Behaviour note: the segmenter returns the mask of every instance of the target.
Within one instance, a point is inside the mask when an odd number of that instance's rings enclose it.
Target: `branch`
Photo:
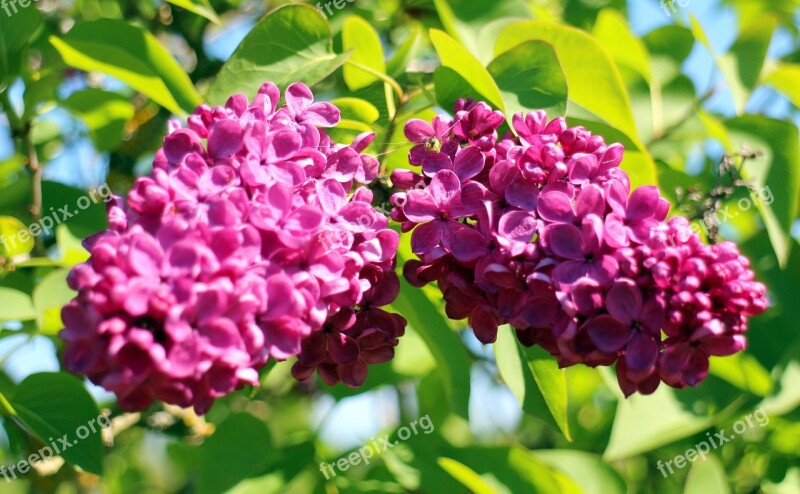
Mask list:
[[[0,96],[0,101],[8,118],[11,129],[12,138],[19,138],[20,142],[19,150],[20,154],[24,155],[26,165],[31,175],[31,187],[32,201],[29,207],[29,210],[33,217],[35,223],[41,219],[42,207],[42,170],[31,134],[32,128],[31,122],[27,121],[23,122],[14,110],[6,90]],[[35,243],[37,251],[42,252],[42,247],[41,242],[38,236]]]

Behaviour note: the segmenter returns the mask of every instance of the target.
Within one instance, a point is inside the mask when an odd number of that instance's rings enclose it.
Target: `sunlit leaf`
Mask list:
[[[494,489],[500,492],[550,494],[582,494],[581,490],[576,482],[562,472],[552,468],[530,451],[522,447],[478,447],[474,446],[455,449],[446,452],[444,456],[459,463],[471,471]],[[467,478],[476,478],[470,474]],[[459,473],[465,472],[462,467]]]
[[[187,75],[170,54],[152,34],[141,28],[121,21],[106,19],[99,20],[79,22],[62,38],[51,36],[50,41],[56,48],[69,66],[91,72],[101,72],[119,79],[175,114],[190,113],[200,103],[200,99]]]
[[[216,24],[220,24],[220,19],[209,2],[209,0],[167,0],[168,2],[205,18]]]
[[[500,91],[492,77],[477,59],[455,40],[443,32],[433,29],[430,33],[431,40],[443,66],[449,68],[457,73],[472,86],[477,93],[490,104],[497,109],[504,110],[503,100]]]
[[[304,5],[287,5],[272,12],[265,17],[252,29],[220,71],[208,94],[208,101],[213,104],[223,104],[231,94],[243,93],[252,98],[263,83],[271,81],[283,88],[294,82],[303,82],[310,86],[322,80],[343,64],[349,55],[333,53],[330,29],[322,14],[312,7]]]
[[[651,71],[649,57],[645,43],[630,31],[627,20],[623,14],[616,10],[608,8],[601,11],[594,27],[593,34],[604,46],[619,65],[628,67],[638,73],[649,83],[651,79]]]
[[[575,481],[583,490],[583,494],[627,494],[628,486],[622,475],[610,465],[602,461],[600,457],[586,452],[561,449],[563,450],[537,450],[533,452],[536,457],[552,467],[562,471]]]
[[[413,58],[421,45],[422,35],[422,29],[419,24],[412,24],[409,34],[405,41],[399,45],[386,66],[386,70],[389,76],[397,77],[406,71],[409,63]]]
[[[770,375],[766,369],[752,356],[746,353],[740,353],[733,356],[718,358],[712,357],[709,370],[710,374],[714,375],[734,385],[743,390],[759,396],[766,396],[771,392],[773,385]]]
[[[697,416],[684,408],[675,396],[676,391],[662,385],[651,396],[634,395],[626,399],[620,398],[610,438],[603,457],[609,461],[625,458],[653,450],[662,446],[697,433],[709,427],[713,423],[710,418]],[[609,385],[616,386],[615,382]]]
[[[688,474],[684,490],[684,494],[730,494],[731,490],[730,485],[727,480],[725,471],[719,460],[713,455],[708,455],[704,458],[699,458],[693,462],[691,469]]]
[[[497,494],[497,491],[477,473],[468,467],[452,459],[443,457],[438,459],[439,466],[452,476],[471,492],[477,494]]]
[[[477,56],[481,50],[479,44],[480,34],[486,25],[499,19],[506,18],[531,18],[531,13],[528,7],[528,3],[523,0],[496,0],[489,2],[477,2],[473,0],[434,0],[434,4],[444,27],[451,36],[462,44],[473,54]]]
[[[357,66],[363,66],[379,73],[386,73],[386,67],[382,45],[379,35],[371,25],[361,17],[351,16],[345,20],[342,31],[342,44],[345,51],[353,51],[343,69],[344,81],[351,90],[356,90],[371,85],[381,79],[377,76]]]
[[[553,48],[548,43],[537,41],[530,41],[521,44],[501,54],[489,64],[488,69],[500,89],[508,118],[515,113],[543,109],[552,117],[566,114],[568,96],[566,78]]]
[[[0,305],[0,321],[22,321],[31,320],[36,318],[36,313],[30,296],[24,292],[10,288],[0,287],[0,299],[2,302]]]
[[[569,89],[570,100],[607,123],[625,133],[633,140],[638,139],[628,96],[618,71],[608,53],[599,42],[583,31],[568,26],[542,21],[524,21],[511,24],[500,34],[494,52],[499,55],[524,42],[532,40],[542,40],[553,46],[566,76]]]
[[[765,82],[774,87],[774,88],[788,97],[796,107],[800,107],[800,64],[792,63],[778,63],[766,74]]]
[[[35,244],[35,240],[29,233],[27,229],[20,221],[15,218],[6,216],[0,216],[0,257],[5,258],[9,258],[30,253],[33,249]]]
[[[528,414],[541,420],[552,427],[561,431],[567,439],[571,439],[570,435],[567,412],[567,384],[564,370],[558,368],[557,362],[550,356],[536,347],[527,349],[520,346],[511,326],[503,326],[498,331],[498,336],[494,346],[497,365],[501,375],[509,388],[514,394],[524,411]]]
[[[41,332],[45,334],[54,334],[58,331],[63,328],[60,314],[61,308],[75,296],[75,292],[68,287],[66,280],[69,271],[66,269],[60,269],[51,272],[41,280],[34,290],[32,298],[37,315],[37,321]]]

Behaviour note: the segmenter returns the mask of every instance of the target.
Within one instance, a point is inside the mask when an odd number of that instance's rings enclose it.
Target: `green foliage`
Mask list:
[[[498,339],[494,346],[497,364],[501,375],[525,412],[560,430],[570,440],[567,410],[567,381],[563,369],[559,369],[555,359],[539,348],[522,348],[508,325],[498,331]]]
[[[273,447],[269,431],[264,423],[248,413],[239,413],[230,416],[220,424],[217,432],[203,444],[198,453],[199,492],[202,494],[223,492],[239,483],[243,479],[252,477],[259,473],[261,465],[273,454]]]
[[[551,114],[565,114],[567,107],[567,83],[564,73],[552,47],[547,43],[536,41],[530,41],[521,44],[503,53],[493,60],[487,68],[489,72],[496,82],[501,92],[507,114],[512,115],[518,112],[525,112],[542,109]]]
[[[203,17],[216,24],[220,24],[221,21],[208,0],[167,0],[172,4],[185,9],[198,15]]]
[[[21,291],[9,288],[2,287],[0,290],[0,297],[3,301],[3,305],[0,309],[0,320],[5,321],[25,321],[34,319],[37,315],[30,296]]]
[[[347,17],[342,30],[342,36],[343,50],[353,52],[343,70],[343,77],[349,89],[356,90],[366,87],[381,79],[376,73],[382,74],[386,73],[386,67],[382,45],[378,34],[368,22],[357,16]]]
[[[98,422],[100,411],[92,398],[78,379],[71,375],[63,373],[39,373],[27,377],[7,399],[15,412],[12,416],[41,441],[42,445],[61,450],[59,454],[67,461],[91,473],[101,474],[103,470],[103,446],[100,433],[104,421]]]
[[[252,97],[265,81],[271,81],[283,89],[293,82],[303,82],[311,86],[323,79],[343,64],[350,54],[333,54],[330,30],[322,15],[314,9],[305,6],[293,5],[275,10],[259,22],[242,42],[220,71],[207,96],[208,102],[212,104],[224,103],[228,96],[235,93],[244,93]]]
[[[85,123],[98,151],[109,151],[117,148],[122,140],[125,125],[135,115],[135,109],[128,99],[119,94],[92,88],[75,92],[62,102],[63,106],[72,112]]]
[[[186,74],[175,61],[167,50],[149,33],[143,29],[120,21],[102,19],[77,23],[64,38],[51,36],[50,41],[57,49],[67,65],[78,69],[105,73],[127,83],[132,88],[146,95],[173,113],[180,114],[190,112],[200,103],[200,99]]]
[[[449,325],[433,300],[426,291],[412,289],[405,280],[401,280],[401,294],[392,305],[393,309],[406,317],[410,326],[420,334],[437,363],[437,371],[441,376],[445,392],[444,397],[453,412],[464,418],[468,418],[470,385],[469,374],[470,365],[465,351],[458,338],[450,329]]]

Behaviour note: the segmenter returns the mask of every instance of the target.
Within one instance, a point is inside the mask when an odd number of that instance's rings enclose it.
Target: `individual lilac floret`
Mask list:
[[[401,191],[392,196],[392,216],[411,236],[411,248],[420,259],[407,262],[402,271],[415,287],[436,281],[445,300],[448,317],[467,320],[477,338],[484,343],[494,342],[501,324],[511,324],[523,345],[539,344],[557,358],[560,365],[614,365],[623,393],[652,393],[662,381],[675,387],[698,384],[706,375],[709,357],[728,355],[744,349],[747,317],[763,312],[767,306],[764,286],[756,281],[747,261],[731,243],[704,246],[682,219],[666,221],[669,205],[652,185],[631,190],[629,176],[619,168],[624,153],[621,144],[608,144],[582,127],[569,128],[562,117],[550,121],[542,111],[514,115],[509,125],[515,130],[498,139],[498,130],[506,118],[483,102],[458,100],[453,120],[437,116],[432,125],[413,119],[405,127],[406,136],[417,144],[408,155],[416,170],[395,170],[390,178]],[[432,138],[437,146],[423,145]]]
[[[158,400],[206,412],[215,399],[246,385],[258,385],[260,371],[270,357],[281,360],[300,354],[303,370],[295,375],[306,379],[317,367],[325,383],[341,380],[356,387],[366,379],[367,365],[389,360],[406,323],[403,318],[380,309],[396,299],[398,281],[394,272],[399,236],[372,204],[372,193],[363,186],[377,177],[376,159],[363,153],[374,135],[360,134],[350,146],[334,143],[322,128],[337,125],[340,111],[329,103],[316,102],[305,84],[292,84],[285,93],[287,106],[279,107],[280,92],[274,84],[266,83],[251,103],[244,95],[233,95],[224,107],[201,106],[188,119],[188,128],[173,122],[155,159],[152,174],[138,179],[126,199],[109,204],[109,229],[85,241],[91,259],[73,269],[68,282],[79,294],[62,311],[65,367],[116,393],[122,409],[141,410]],[[342,346],[319,344],[334,329]]]

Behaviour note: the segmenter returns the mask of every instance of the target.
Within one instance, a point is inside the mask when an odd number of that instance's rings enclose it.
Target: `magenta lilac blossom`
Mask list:
[[[654,186],[641,186],[632,191],[628,175],[620,168],[624,147],[606,142],[582,127],[569,128],[562,117],[549,121],[543,110],[514,116],[509,124],[513,131],[498,137],[505,117],[484,103],[459,99],[453,120],[438,116],[431,124],[416,119],[406,123],[405,135],[416,144],[435,138],[438,146],[415,145],[408,158],[414,169],[393,171],[392,180],[401,191],[394,194],[392,216],[411,236],[412,249],[419,258],[404,265],[404,274],[415,287],[436,281],[444,297],[449,318],[466,319],[481,342],[494,342],[500,325],[511,324],[523,345],[540,345],[557,358],[560,365],[614,365],[623,393],[652,393],[662,381],[673,387],[695,386],[706,377],[710,357],[730,355],[744,349],[748,317],[763,312],[767,306],[764,285],[755,281],[748,262],[731,243],[704,245],[682,217],[666,221],[669,205]]]
[[[362,385],[369,365],[390,360],[407,321],[383,309],[398,295],[399,281],[394,271],[399,235],[388,227],[388,219],[372,207],[372,194],[365,186],[377,176],[377,161],[363,152],[374,136],[363,133],[350,145],[335,144],[324,130],[339,123],[340,111],[329,103],[315,102],[311,91],[301,83],[290,85],[285,94],[286,106],[279,106],[280,92],[274,84],[266,83],[251,103],[244,95],[233,95],[224,107],[200,106],[188,119],[187,128],[173,122],[155,159],[152,174],[138,179],[126,199],[109,204],[109,228],[84,242],[92,257],[71,271],[68,284],[79,293],[63,310],[66,368],[117,394],[122,409],[143,410],[156,399],[205,413],[216,399],[246,385],[258,385],[260,370],[270,358],[282,360],[299,355],[292,374],[303,380],[317,370],[326,384]]]

